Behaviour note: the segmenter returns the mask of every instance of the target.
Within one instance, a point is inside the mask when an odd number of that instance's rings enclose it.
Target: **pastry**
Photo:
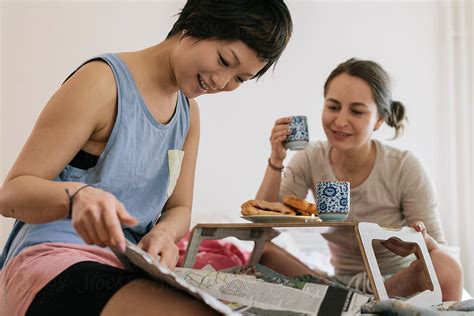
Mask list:
[[[317,210],[315,204],[313,204],[303,199],[297,198],[296,196],[290,195],[284,195],[282,200],[285,205],[290,207],[303,215],[311,216],[312,214],[317,215]]]
[[[296,215],[296,212],[289,207],[279,202],[269,202],[261,200],[250,200],[244,203],[243,203],[241,207],[241,211],[242,215]]]

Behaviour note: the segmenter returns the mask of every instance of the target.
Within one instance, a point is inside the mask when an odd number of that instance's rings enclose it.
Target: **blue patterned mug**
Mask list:
[[[308,143],[309,139],[308,127],[307,122],[307,116],[292,116],[288,127],[291,131],[291,134],[286,139],[284,144],[285,148],[292,150],[301,150],[305,148]]]
[[[346,219],[350,210],[350,182],[338,181],[321,181],[317,183],[317,202],[318,216],[324,221],[342,221]]]

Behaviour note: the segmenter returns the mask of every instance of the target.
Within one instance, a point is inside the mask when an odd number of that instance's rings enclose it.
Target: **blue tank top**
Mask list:
[[[54,180],[65,182],[69,181],[87,183],[111,193],[124,204],[127,211],[138,219],[139,224],[131,228],[124,228],[126,238],[136,243],[152,228],[160,216],[164,205],[174,188],[180,172],[182,159],[184,154],[182,150],[189,127],[189,104],[183,93],[179,91],[174,115],[167,124],[162,124],[155,120],[145,103],[137,88],[134,80],[125,63],[116,54],[104,54],[87,61],[98,60],[105,61],[113,71],[117,90],[117,117],[109,139],[95,166],[86,170],[67,165]],[[43,224],[29,224],[16,221],[0,259],[0,267],[27,247],[48,242],[61,242],[79,244],[85,244],[73,227],[70,218]]]

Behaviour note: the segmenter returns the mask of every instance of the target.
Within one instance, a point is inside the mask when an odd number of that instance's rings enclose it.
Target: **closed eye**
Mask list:
[[[243,78],[237,77],[236,80],[238,83],[243,84],[246,80],[241,79]]]
[[[228,67],[229,65],[229,64],[219,53],[219,63],[225,67]]]

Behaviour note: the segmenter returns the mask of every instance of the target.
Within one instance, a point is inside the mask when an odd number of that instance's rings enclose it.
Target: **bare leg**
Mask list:
[[[195,315],[216,315],[219,314],[201,302],[184,294],[174,290],[168,286],[158,284],[152,281],[143,279],[139,279],[131,282],[126,285],[114,294],[102,311],[101,315]]]
[[[457,301],[461,299],[462,293],[462,269],[459,263],[449,255],[442,251],[437,249],[430,252],[431,259],[441,288],[443,301]],[[415,260],[409,267],[396,273],[390,278],[385,281],[385,286],[387,293],[390,297],[396,296],[407,297],[430,288],[430,283],[424,271],[423,264],[420,260]]]
[[[289,277],[299,276],[305,274],[310,275],[314,275],[319,277],[328,278],[327,274],[323,271],[319,270],[313,270],[298,259],[280,247],[270,242],[266,242],[264,248],[263,253],[259,263],[277,272]]]
[[[420,261],[416,260],[410,264],[410,266],[394,274],[393,276],[386,280],[384,284],[389,297],[399,296],[400,297],[407,297],[425,290],[430,288],[430,282],[426,279],[422,265]]]
[[[463,286],[463,274],[462,267],[459,262],[449,255],[440,249],[430,252],[430,254],[438,280],[440,284],[442,292],[443,301],[457,301],[461,300],[462,296]]]

